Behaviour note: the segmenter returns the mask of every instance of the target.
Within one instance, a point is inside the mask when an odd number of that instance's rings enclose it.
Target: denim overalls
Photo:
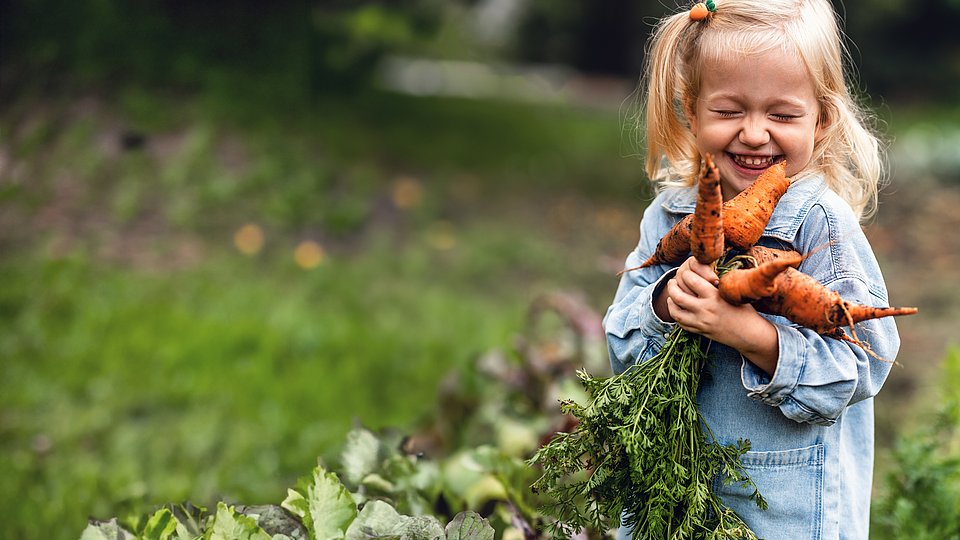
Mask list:
[[[739,486],[724,486],[718,479],[715,486],[724,503],[737,512],[760,537],[768,540],[867,539],[874,453],[874,424],[873,397],[880,389],[892,365],[871,357],[861,347],[817,334],[780,317],[763,315],[776,325],[779,341],[779,362],[772,378],[730,348],[716,343],[710,345],[709,377],[703,377],[698,394],[699,409],[720,443],[729,445],[742,438],[751,440],[751,451],[743,457],[743,464],[770,506],[761,512]],[[759,244],[790,249],[809,255],[799,268],[848,300],[877,307],[890,305],[877,261],[850,206],[828,188],[821,177],[813,176],[795,181],[778,204]],[[618,374],[634,361],[646,361],[659,350],[672,326],[658,318],[652,308],[653,293],[672,276],[671,266],[662,265],[625,273],[604,319],[612,368]],[[659,239],[681,218],[695,209],[696,188],[670,188],[660,193],[643,214],[639,246],[626,258],[625,269],[637,266],[652,253]],[[901,344],[893,317],[857,323],[856,332],[880,358],[893,362]]]

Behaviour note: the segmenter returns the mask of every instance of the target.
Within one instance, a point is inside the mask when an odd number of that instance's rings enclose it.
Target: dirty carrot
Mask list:
[[[775,279],[789,268],[797,266],[802,260],[802,256],[797,254],[792,256],[784,256],[772,258],[752,268],[743,268],[730,270],[723,274],[719,284],[719,292],[722,298],[732,304],[741,304],[766,298],[775,294],[782,282]]]
[[[684,259],[690,251],[690,241],[693,218],[692,214],[684,217],[663,236],[656,246],[654,254],[638,267],[625,270],[626,271],[643,268],[657,264],[661,264],[674,262],[678,262]]]
[[[843,335],[840,326],[849,326],[855,338],[846,340],[859,344],[853,328],[855,323],[877,318],[913,314],[917,312],[917,308],[871,307],[844,300],[838,293],[829,289],[812,277],[797,270],[804,257],[792,250],[781,250],[754,245],[742,255],[732,258],[732,268],[720,276],[719,293],[727,301],[734,304],[753,303],[758,310],[765,313],[782,316],[797,324],[811,329],[820,334],[839,338]]]
[[[776,205],[789,188],[790,180],[785,174],[785,162],[780,162],[768,168],[750,186],[722,205],[723,219],[723,231],[726,244],[744,250],[754,245],[762,235]],[[693,216],[689,214],[679,221],[658,243],[653,254],[637,268],[643,268],[658,264],[674,263],[682,260],[689,251]]]
[[[726,218],[724,222],[724,231],[727,243],[741,249],[746,249],[754,245],[758,241],[771,217],[775,207],[790,186],[790,179],[785,176],[786,161],[781,161],[768,168],[749,186],[725,204],[724,211]]]
[[[744,252],[744,255],[753,261],[755,265],[759,266],[765,262],[786,257],[796,260],[804,258],[797,252],[793,250],[773,248],[757,245],[751,247]],[[799,266],[799,261],[796,267]]]
[[[757,301],[754,305],[761,312],[783,316],[793,322],[822,334],[833,334],[840,326],[849,326],[855,337],[854,324],[863,321],[882,317],[915,314],[918,310],[914,307],[873,307],[859,304],[845,300],[835,291],[829,289],[812,277],[792,268],[788,268],[775,278],[775,290],[772,295]]]
[[[772,295],[775,291],[775,278],[789,267],[798,268],[804,257],[797,252],[792,250],[772,248],[764,246],[752,246],[741,255],[734,256],[727,264],[729,268],[725,273],[718,287],[721,295],[726,301],[735,304],[741,304],[751,302]]]
[[[704,165],[698,185],[698,193],[697,202],[691,223],[690,236],[690,251],[701,264],[709,265],[721,257],[724,250],[724,228],[722,210],[723,204],[719,171],[714,163],[710,154],[704,154]]]

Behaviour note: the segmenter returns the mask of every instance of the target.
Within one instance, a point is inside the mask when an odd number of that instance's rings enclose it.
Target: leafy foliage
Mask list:
[[[385,4],[373,1],[308,3],[297,1],[276,1],[266,8],[258,1],[231,2],[229,10],[218,4],[148,0],[134,3],[111,0],[89,3],[44,0],[12,2],[0,26],[3,42],[2,58],[25,74],[51,78],[64,71],[93,83],[113,79],[113,83],[156,84],[177,88],[198,88],[219,92],[233,88],[249,95],[259,94],[273,99],[301,101],[318,93],[348,93],[368,84],[374,68],[384,54],[416,48],[436,32],[443,16],[443,6],[432,0],[418,0],[401,4]]]
[[[583,528],[601,530],[621,523],[632,528],[634,538],[756,538],[743,521],[710,490],[715,476],[720,473],[726,482],[736,482],[754,488],[753,499],[762,509],[766,504],[738,460],[749,448],[749,442],[726,446],[718,444],[701,427],[704,423],[695,401],[700,373],[706,356],[698,337],[675,327],[660,352],[647,362],[636,364],[618,376],[597,379],[582,371],[578,375],[591,400],[585,407],[569,400],[563,409],[580,420],[574,432],[560,434],[536,453],[530,461],[543,466],[543,475],[533,487],[551,494],[557,499],[545,511],[558,519],[552,532],[565,539]]]
[[[872,514],[875,535],[880,538],[930,540],[960,537],[960,392],[948,382],[943,385],[944,393],[943,400],[931,423],[926,425],[915,434],[906,434],[899,439],[893,452],[894,466],[887,474],[883,486],[884,494],[875,502]],[[955,348],[950,351],[945,362],[945,381],[957,381],[960,376],[960,349]]]
[[[356,428],[349,434],[342,458],[355,491],[351,492],[335,473],[319,465],[290,490],[281,505],[236,505],[218,502],[215,512],[191,505],[167,505],[138,520],[126,529],[115,518],[108,520],[91,520],[80,536],[81,540],[281,540],[305,539],[316,540],[387,538],[418,540],[492,540],[495,532],[489,521],[473,511],[465,510],[456,514],[445,528],[436,516],[430,514],[432,506],[424,507],[411,516],[397,511],[400,499],[410,494],[395,489],[389,497],[389,489],[373,492],[372,485],[408,485],[420,472],[419,458],[388,449],[385,442],[364,428]],[[436,483],[428,482],[418,494],[425,500],[436,498],[440,492],[429,490]],[[376,456],[380,459],[354,460],[357,451],[367,458]],[[408,467],[396,467],[399,462],[407,463]]]

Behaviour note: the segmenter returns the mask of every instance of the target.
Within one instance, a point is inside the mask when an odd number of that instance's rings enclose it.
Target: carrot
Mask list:
[[[751,247],[745,251],[744,255],[752,259],[758,267],[765,262],[782,258],[787,257],[798,260],[797,267],[802,257],[797,251],[773,248],[757,245]]]
[[[706,265],[711,264],[722,256],[724,249],[724,229],[722,211],[723,204],[719,171],[714,163],[710,154],[704,154],[704,167],[699,181],[697,202],[691,223],[690,240],[690,250],[699,262]]]
[[[811,276],[792,268],[788,268],[775,278],[775,291],[769,296],[758,300],[754,305],[761,312],[783,316],[793,322],[822,334],[833,334],[842,326],[849,326],[852,330],[855,323],[882,317],[915,314],[918,310],[914,307],[872,307],[844,300],[838,293],[827,288]]]
[[[684,217],[676,224],[661,238],[656,247],[654,254],[649,257],[646,261],[639,266],[624,271],[639,269],[658,264],[678,262],[684,259],[690,251],[690,241],[693,218],[692,214]]]
[[[722,205],[724,238],[727,244],[745,250],[754,245],[762,235],[776,205],[789,188],[790,180],[785,175],[785,162],[780,162],[768,168],[749,186],[740,193]],[[693,215],[688,215],[679,221],[658,243],[653,254],[637,268],[643,268],[657,264],[675,263],[683,259],[689,251]]]
[[[781,161],[768,168],[749,186],[725,204],[724,212],[726,217],[724,221],[724,231],[727,243],[740,249],[746,250],[758,241],[771,217],[775,207],[790,186],[790,179],[785,176],[786,161]]]
[[[827,288],[814,278],[796,269],[804,257],[793,251],[754,246],[745,252],[744,258],[757,265],[751,268],[736,268],[728,271],[720,276],[719,290],[722,297],[730,303],[739,304],[752,302],[759,311],[770,314],[783,316],[793,322],[822,334],[837,337],[843,334],[839,327],[846,325],[852,328],[855,323],[882,317],[915,314],[918,308],[872,307],[846,301],[838,293]]]
[[[795,254],[793,255],[774,256],[755,267],[729,270],[721,276],[718,289],[721,296],[728,302],[732,304],[741,304],[769,297],[775,294],[782,282],[775,279],[787,270],[798,265],[802,260],[802,256]]]
[[[741,304],[751,302],[773,294],[775,290],[775,278],[789,267],[797,268],[804,257],[795,251],[758,246],[751,246],[744,254],[733,257],[726,265],[730,268],[722,274],[719,286],[719,292],[726,301],[733,304]]]

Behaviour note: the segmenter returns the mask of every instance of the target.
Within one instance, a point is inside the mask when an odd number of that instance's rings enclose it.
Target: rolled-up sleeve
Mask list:
[[[778,407],[785,416],[796,421],[824,425],[833,425],[847,406],[877,395],[886,378],[901,344],[895,321],[892,317],[864,321],[843,329],[845,335],[861,343],[822,336],[811,330],[792,324],[780,317],[770,317],[776,327],[779,340],[779,358],[775,373],[771,376],[744,359],[741,371],[742,382],[750,397],[771,406]],[[879,268],[866,240],[854,222],[856,234],[847,233],[846,237],[820,252],[803,247],[804,252],[813,253],[804,263],[807,272],[818,279],[848,302],[878,307],[889,305]],[[826,235],[814,234],[813,248],[827,241]]]

